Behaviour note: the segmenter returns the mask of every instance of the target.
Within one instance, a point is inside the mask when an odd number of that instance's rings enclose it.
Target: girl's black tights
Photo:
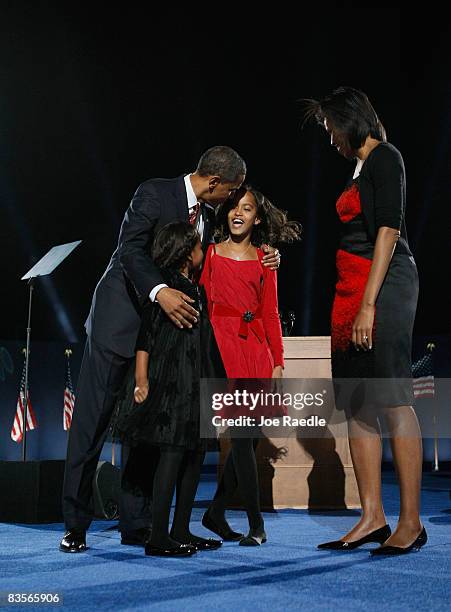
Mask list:
[[[263,519],[260,508],[258,477],[255,450],[258,443],[258,438],[232,438],[230,451],[225,462],[222,476],[209,511],[212,518],[219,526],[226,527],[225,512],[229,501],[238,487],[248,517],[250,529],[257,529],[263,526]]]
[[[186,451],[184,457],[179,473],[177,481],[176,496],[176,504],[171,532],[171,536],[177,541],[183,543],[194,543],[198,540],[203,540],[190,532],[190,522],[192,510],[198,485],[200,478],[200,474],[205,455],[205,451]]]
[[[199,480],[201,467],[206,453],[169,447],[161,449],[159,461],[154,475],[153,490],[152,529],[150,543],[155,546],[162,548],[178,547],[178,543],[187,543],[196,539],[189,531],[191,513]],[[171,533],[169,536],[169,523],[170,511],[175,489],[177,489],[177,498]]]
[[[171,505],[174,493],[180,466],[184,455],[184,449],[162,448],[160,452],[160,456],[153,480],[152,513],[152,528],[150,540],[150,544],[162,548],[178,547],[178,543],[169,537],[169,520]]]

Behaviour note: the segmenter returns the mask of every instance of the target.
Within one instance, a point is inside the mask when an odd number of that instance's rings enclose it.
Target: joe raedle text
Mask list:
[[[278,427],[282,426],[291,427],[326,427],[327,423],[325,419],[316,415],[311,415],[305,418],[293,417],[289,415],[274,417],[261,416],[257,418],[243,415],[233,418],[227,418],[216,415],[212,417],[212,423],[214,427],[248,427],[255,426]]]

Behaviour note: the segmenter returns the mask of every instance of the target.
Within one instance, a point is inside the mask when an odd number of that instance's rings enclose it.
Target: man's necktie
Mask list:
[[[195,224],[197,219],[200,207],[200,203],[196,201],[196,205],[190,209],[189,214],[189,222],[192,226],[193,225]]]

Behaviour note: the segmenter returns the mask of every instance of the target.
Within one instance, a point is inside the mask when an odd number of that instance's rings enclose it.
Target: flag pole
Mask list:
[[[439,471],[439,464],[438,447],[439,443],[438,434],[437,421],[437,417],[434,409],[432,421],[433,419],[434,437],[434,454],[433,471],[435,472]],[[432,342],[428,343],[426,348],[431,354],[435,348],[435,344]]]
[[[437,421],[435,413],[433,416],[434,436],[434,458],[433,471],[435,472],[439,471],[438,449],[438,442],[437,425]]]
[[[31,322],[32,300],[34,285],[34,277],[29,279],[29,298],[28,315],[27,330],[25,356],[25,377],[24,400],[23,420],[22,427],[22,461],[26,462],[26,437],[28,414],[28,400],[29,394],[28,390],[29,368],[30,343],[31,333]]]

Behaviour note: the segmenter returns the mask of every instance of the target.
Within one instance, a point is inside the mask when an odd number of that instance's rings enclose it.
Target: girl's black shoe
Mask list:
[[[267,537],[265,532],[263,528],[259,528],[255,529],[250,529],[248,535],[240,539],[239,544],[241,546],[259,546],[267,541]]]
[[[243,534],[233,531],[228,525],[225,527],[220,526],[216,524],[209,514],[208,509],[203,516],[202,520],[202,524],[204,527],[220,536],[221,539],[225,541],[237,541],[243,538]]]
[[[180,544],[179,546],[167,548],[163,548],[155,546],[149,543],[145,544],[145,554],[148,556],[175,557],[184,557],[191,556],[197,552],[196,547],[188,544]]]

